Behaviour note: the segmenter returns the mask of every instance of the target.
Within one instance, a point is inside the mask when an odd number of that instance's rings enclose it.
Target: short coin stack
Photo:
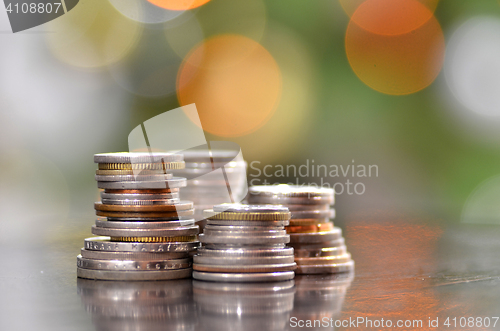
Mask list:
[[[298,186],[282,184],[273,186],[254,186],[249,188],[248,202],[255,204],[274,204],[286,206],[291,212],[291,220],[286,232],[290,234],[290,246],[294,247],[295,259],[297,266],[296,274],[313,274],[347,272],[354,269],[354,262],[347,251],[341,229],[333,225],[329,218],[334,218],[335,212],[330,206],[334,204],[334,189],[320,188],[309,186]]]
[[[283,227],[289,224],[290,214],[287,207],[275,206],[265,206],[234,204],[222,204],[214,206],[212,210],[205,211],[207,222],[204,233],[200,235],[200,241],[206,245],[199,249],[194,257],[193,270],[193,278],[200,280],[230,282],[254,282],[283,281],[293,279],[296,266],[293,254],[293,249],[284,246],[289,242],[290,238]]]
[[[185,178],[172,177],[171,169],[182,168],[184,164],[182,155],[163,153],[108,153],[94,155],[94,161],[100,165],[96,175],[98,187],[105,190],[101,193],[101,202],[95,202],[96,215],[100,216],[92,228],[92,233],[99,236],[85,239],[85,245],[77,259],[77,276],[83,278],[110,280],[157,280],[176,279],[190,277],[192,270],[192,260],[189,254],[199,246],[197,238],[199,229],[192,218],[193,212],[193,202],[179,200],[179,189],[187,184]]]
[[[203,218],[203,210],[209,209],[216,205],[233,201],[238,201],[242,200],[246,193],[246,164],[241,155],[232,150],[210,149],[212,150],[188,150],[181,152],[184,156],[185,168],[181,169],[177,169],[173,171],[173,175],[188,178],[189,184],[181,193],[181,198],[187,200],[194,202],[195,212],[194,218],[201,221],[198,223],[202,230],[206,222]],[[231,192],[227,192],[230,185]],[[229,193],[234,197],[232,201]]]

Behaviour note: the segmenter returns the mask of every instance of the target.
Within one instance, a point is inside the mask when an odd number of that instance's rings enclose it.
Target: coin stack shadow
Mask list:
[[[193,278],[208,281],[235,282],[254,282],[283,281],[293,279],[296,266],[293,254],[293,249],[285,247],[290,238],[283,227],[289,223],[290,213],[286,207],[276,206],[263,206],[235,204],[222,204],[214,206],[212,210],[205,210],[207,221],[204,233],[200,235],[200,241],[206,245],[199,249],[194,257],[193,270]]]
[[[289,323],[290,313],[293,308],[295,287],[293,280],[278,282],[252,283],[224,283],[208,282],[193,280],[193,292],[194,300],[198,309],[198,314],[203,330],[231,330],[248,331],[263,330],[269,331],[276,330],[284,330]]]
[[[200,245],[197,236],[199,229],[192,218],[193,212],[193,202],[179,200],[179,189],[187,184],[185,178],[173,177],[171,169],[184,167],[183,155],[164,153],[109,153],[94,155],[94,162],[100,164],[95,176],[99,187],[104,190],[101,194],[101,202],[96,202],[95,207],[98,217],[91,233],[101,237],[85,238],[85,245],[77,259],[77,276],[83,278],[110,280],[161,280],[185,278],[190,277],[192,272],[192,262],[191,253]]]
[[[300,186],[281,184],[272,186],[253,186],[249,188],[248,202],[252,204],[276,204],[288,207],[291,213],[290,224],[286,229],[290,236],[290,246],[294,247],[295,261],[297,265],[296,274],[315,274],[349,272],[354,270],[354,262],[347,250],[341,229],[333,224],[330,219],[335,217],[335,210],[330,208],[334,203],[334,189],[320,188],[312,186]]]
[[[294,305],[293,310],[290,315],[294,320],[311,321],[320,320],[323,324],[322,326],[315,329],[323,329],[329,326],[333,328],[334,324],[338,328],[335,322],[341,314],[344,300],[346,293],[354,278],[353,273],[342,273],[338,274],[308,275],[297,275],[294,281],[296,290],[294,300]],[[288,330],[304,329],[311,330],[312,328],[305,323],[304,327],[296,327],[298,326],[290,322]]]
[[[186,150],[181,153],[184,155],[185,167],[182,169],[176,169],[172,172],[175,176],[184,177],[189,180],[189,185],[180,192],[181,198],[185,200],[193,201],[195,210],[194,219],[199,220],[197,223],[202,231],[207,221],[203,217],[203,210],[209,209],[216,205],[224,203],[232,202],[230,195],[235,199],[239,201],[238,197],[244,198],[246,191],[246,163],[240,154],[231,150],[211,149],[210,153],[207,148],[206,150]],[[228,186],[230,186],[230,192],[228,192]]]
[[[197,321],[196,308],[193,299],[192,279],[186,279],[150,282],[151,281],[139,282],[105,281],[97,280],[77,279],[77,291],[86,310],[90,314],[96,330],[120,331],[127,330],[165,330],[165,326],[168,325],[168,330],[195,330]]]

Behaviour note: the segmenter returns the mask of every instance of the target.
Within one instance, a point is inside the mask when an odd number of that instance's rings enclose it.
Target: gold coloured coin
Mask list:
[[[160,170],[181,169],[185,168],[185,161],[178,161],[176,162],[154,163],[98,163],[98,170]]]
[[[330,219],[328,218],[320,218],[318,219],[291,219],[290,222],[289,226],[304,226],[321,224],[330,222]]]
[[[209,210],[205,210],[204,215],[207,219],[224,220],[229,220],[242,221],[246,220],[251,221],[270,221],[289,220],[291,216],[291,212],[250,212],[246,213],[238,212],[227,212],[215,213]]]
[[[166,237],[110,237],[111,239],[110,240],[114,242],[139,242],[143,243],[166,242],[192,242],[197,241],[197,236],[195,235],[193,236],[188,236]]]

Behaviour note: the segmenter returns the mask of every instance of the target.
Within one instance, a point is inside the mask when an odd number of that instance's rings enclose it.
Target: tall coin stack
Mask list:
[[[99,188],[104,189],[101,193],[101,201],[95,203],[96,214],[100,216],[92,228],[92,233],[101,237],[85,238],[85,245],[77,259],[77,276],[83,278],[110,280],[161,280],[185,278],[190,277],[192,270],[192,260],[189,254],[199,246],[197,236],[199,229],[192,218],[193,212],[193,202],[179,200],[179,188],[186,186],[186,178],[173,177],[171,170],[184,167],[183,155],[163,153],[108,153],[94,155],[94,162],[99,164],[96,176]]]
[[[181,169],[175,169],[172,173],[176,176],[184,177],[189,179],[189,185],[181,191],[181,198],[186,200],[193,201],[195,210],[194,219],[199,220],[198,224],[202,230],[207,221],[203,219],[203,210],[209,209],[216,205],[233,201],[229,195],[230,193],[234,199],[240,201],[246,193],[246,163],[241,156],[242,155],[232,150],[210,149],[212,150],[188,150],[181,152],[184,156],[185,168]],[[228,192],[228,183],[230,186],[231,192]],[[221,169],[225,170],[223,174]]]
[[[334,190],[327,188],[319,188],[311,186],[298,186],[282,184],[273,186],[254,186],[249,188],[248,202],[255,204],[276,204],[288,207],[291,213],[290,224],[286,229],[290,236],[290,246],[294,247],[295,259],[297,266],[296,274],[315,274],[346,272],[354,270],[354,262],[347,250],[341,229],[333,225],[329,218],[334,218],[335,212],[331,207],[334,203]]]
[[[204,211],[207,221],[203,234],[200,234],[200,241],[206,245],[199,249],[194,257],[193,270],[193,278],[208,281],[237,282],[254,282],[283,281],[293,279],[296,266],[293,254],[293,249],[284,246],[291,239],[283,227],[289,224],[290,214],[287,207],[277,206],[264,206],[233,204],[214,205],[213,210]]]

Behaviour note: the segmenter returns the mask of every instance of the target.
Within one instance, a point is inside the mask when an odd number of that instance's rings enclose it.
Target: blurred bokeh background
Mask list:
[[[127,137],[131,130],[145,120],[179,106],[196,103],[208,140],[229,140],[239,144],[248,163],[258,160],[261,169],[266,165],[300,165],[311,162],[328,165],[378,165],[378,177],[352,179],[367,186],[364,195],[339,194],[336,207],[339,222],[344,222],[354,215],[388,210],[427,215],[450,222],[500,223],[500,17],[500,3],[494,0],[454,1],[440,0],[211,0],[181,1],[159,0],[82,0],[73,10],[52,22],[12,35],[5,10],[0,12],[0,101],[2,117],[0,124],[0,240],[6,244],[22,238],[36,243],[71,235],[80,238],[94,221],[93,203],[98,196],[94,176],[93,153],[128,150]],[[322,180],[332,184],[347,179],[329,177]],[[319,182],[321,178],[312,176],[299,182]],[[295,181],[289,176],[271,181]]]

